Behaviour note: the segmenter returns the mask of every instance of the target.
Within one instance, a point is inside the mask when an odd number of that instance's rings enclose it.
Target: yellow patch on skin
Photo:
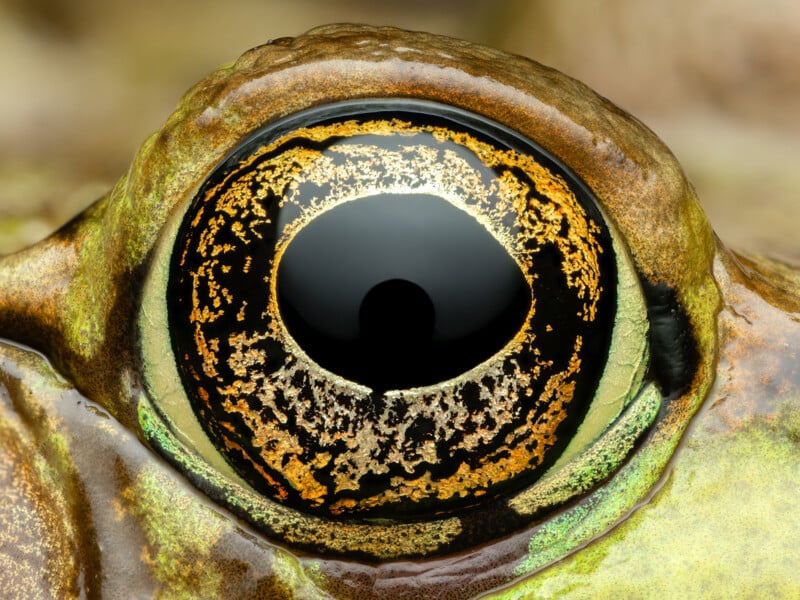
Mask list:
[[[175,598],[193,598],[199,596],[217,595],[222,592],[224,585],[223,573],[214,568],[215,563],[211,558],[212,550],[222,534],[225,523],[221,518],[214,519],[188,496],[175,487],[175,482],[156,467],[146,467],[127,483],[121,492],[120,499],[124,504],[124,512],[134,515],[141,525],[145,536],[145,543],[140,552],[140,560],[149,566],[151,571],[162,587],[161,592]],[[188,530],[197,534],[189,537],[184,534]]]

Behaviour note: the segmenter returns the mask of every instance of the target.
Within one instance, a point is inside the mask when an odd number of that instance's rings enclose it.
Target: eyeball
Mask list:
[[[86,550],[92,578],[101,566],[113,588],[141,579],[141,589],[214,596],[220,587],[275,597],[471,597],[539,588],[603,558],[610,542],[630,549],[664,519],[664,496],[600,541],[654,495],[687,428],[712,389],[722,350],[736,357],[742,330],[724,307],[750,307],[765,328],[787,300],[763,282],[742,296],[751,274],[779,280],[775,265],[741,263],[716,241],[679,166],[667,148],[642,124],[571,78],[529,60],[458,40],[387,28],[339,25],[263,45],[195,85],[160,131],[149,138],[115,188],[56,234],[0,264],[0,322],[4,337],[42,350],[68,381],[57,381],[41,358],[9,348],[6,363],[12,446],[44,443],[47,490],[81,502],[80,512],[67,510],[55,537]],[[566,558],[562,565],[528,585],[521,581]],[[49,484],[52,472],[65,474],[64,494]],[[78,532],[75,515],[93,522]]]
[[[587,412],[602,373],[614,323],[616,265],[608,227],[584,186],[533,144],[490,120],[440,105],[405,100],[345,103],[295,115],[257,133],[220,165],[199,190],[178,232],[167,291],[171,338],[181,380],[203,430],[237,473],[258,491],[301,510],[331,515],[416,517],[472,504],[530,483],[553,462]]]
[[[153,148],[175,144],[176,175],[151,189],[170,190],[173,206],[148,257],[137,323],[145,391],[136,408],[143,437],[205,493],[273,541],[304,552],[375,561],[427,558],[469,549],[539,523],[559,508],[591,492],[622,467],[659,417],[666,399],[679,396],[694,376],[698,358],[680,297],[642,261],[663,248],[636,238],[620,207],[629,166],[614,161],[618,175],[606,181],[575,160],[586,140],[569,137],[556,116],[530,100],[530,112],[508,89],[486,84],[481,75],[437,65],[456,61],[439,38],[344,28],[254,51],[237,66],[258,84],[240,81],[235,73],[220,80],[233,91],[214,94],[214,109],[207,107],[209,87],[199,86],[190,98],[198,107],[191,121],[183,114]],[[405,64],[379,44],[383,34],[420,44],[420,56]],[[205,160],[182,171],[188,148],[185,127],[193,135],[208,126]],[[323,84],[350,62],[354,72],[331,92]],[[538,67],[522,61],[508,72],[528,73],[541,93]],[[493,61],[465,45],[461,65]],[[449,75],[443,80],[420,77],[425,69]],[[628,187],[644,199],[641,176]],[[481,81],[487,94],[473,94]]]
[[[609,369],[609,348],[619,323],[645,322],[642,294],[629,284],[623,292],[639,299],[618,311],[618,282],[634,279],[624,253],[590,191],[575,175],[532,141],[483,116],[437,103],[408,99],[368,99],[301,111],[255,132],[213,170],[196,193],[176,229],[164,290],[171,347],[178,377],[199,428],[235,475],[264,497],[305,514],[337,519],[424,519],[487,504],[531,486],[563,455],[599,394],[617,415],[639,387],[609,393],[609,380],[640,381],[647,351],[646,335]]]

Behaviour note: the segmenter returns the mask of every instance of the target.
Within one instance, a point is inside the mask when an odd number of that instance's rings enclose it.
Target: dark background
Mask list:
[[[0,0],[0,252],[12,251],[45,235],[100,195],[123,173],[140,143],[165,120],[187,88],[215,67],[235,59],[241,52],[272,37],[298,34],[317,24],[348,21],[401,26],[460,37],[523,54],[579,78],[648,124],[669,144],[686,169],[717,232],[732,245],[771,252],[800,264],[800,35],[800,4],[794,0],[607,0],[405,0],[401,2],[300,0],[263,1],[249,0],[139,0],[124,2],[96,0]]]

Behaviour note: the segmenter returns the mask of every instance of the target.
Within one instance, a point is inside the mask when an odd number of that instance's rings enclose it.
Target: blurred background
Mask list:
[[[800,3],[795,0],[489,0],[405,0],[398,2],[371,0],[138,0],[131,2],[100,0],[0,0],[0,253],[10,252],[45,236],[107,190],[125,170],[140,143],[166,119],[185,90],[211,70],[270,38],[299,34],[315,25],[333,22],[388,24],[460,37],[528,56],[577,77],[646,123],[668,143],[686,169],[717,232],[729,245],[767,252],[800,265]]]

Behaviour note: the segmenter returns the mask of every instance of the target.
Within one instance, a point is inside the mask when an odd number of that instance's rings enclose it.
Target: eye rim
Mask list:
[[[619,269],[629,269],[612,232],[590,191],[554,158],[533,143],[494,122],[452,107],[409,98],[364,99],[321,106],[287,117],[252,134],[219,165],[199,189],[176,231],[172,225],[159,246],[157,264],[170,263],[166,292],[160,284],[161,278],[151,278],[152,292],[145,292],[145,298],[167,298],[168,326],[158,324],[142,331],[146,342],[152,339],[150,331],[181,330],[180,342],[171,336],[172,353],[188,359],[178,361],[178,372],[196,417],[224,455],[227,448],[234,448],[234,461],[244,454],[244,464],[257,463],[258,474],[251,471],[250,484],[268,496],[278,494],[289,504],[303,504],[308,513],[375,519],[384,513],[402,521],[399,511],[422,511],[422,506],[431,502],[431,507],[423,512],[406,515],[404,518],[427,518],[428,513],[444,513],[463,504],[478,503],[478,496],[486,494],[485,498],[498,494],[501,487],[509,487],[508,493],[544,472],[560,451],[547,441],[547,424],[542,438],[527,431],[540,431],[544,422],[583,421],[583,411],[594,405],[591,390],[604,372],[606,346],[615,330],[615,313]],[[416,135],[444,138],[448,152],[457,150],[472,156],[467,162],[479,160],[491,181],[484,181],[476,189],[458,182],[471,179],[471,172],[452,180],[451,170],[458,170],[456,162],[448,169],[425,171],[429,155],[421,155],[421,165],[405,154],[399,172],[403,181],[408,165],[430,174],[430,183],[422,184],[482,225],[515,262],[532,288],[547,279],[546,273],[535,266],[546,242],[539,240],[539,222],[553,224],[551,228],[566,227],[564,238],[558,238],[561,267],[566,272],[578,271],[568,279],[563,302],[575,301],[576,318],[565,320],[576,327],[562,329],[553,321],[554,333],[544,333],[543,322],[558,317],[546,306],[542,315],[533,321],[534,307],[514,335],[482,362],[428,385],[377,393],[379,400],[360,385],[316,363],[298,344],[277,310],[276,275],[285,252],[304,227],[310,226],[318,217],[361,196],[353,190],[359,189],[361,181],[370,195],[375,186],[393,190],[391,161],[378,169],[386,177],[373,178],[364,174],[352,175],[353,167],[343,167],[343,174],[332,175],[339,184],[328,189],[314,189],[314,200],[308,207],[302,200],[292,199],[293,193],[281,197],[268,183],[261,183],[261,190],[269,189],[281,199],[280,205],[298,205],[288,212],[300,211],[288,227],[280,232],[269,224],[282,222],[279,214],[260,214],[258,209],[234,215],[234,209],[246,198],[260,207],[259,197],[243,191],[261,179],[249,177],[260,170],[257,157],[272,157],[280,148],[289,147],[292,179],[299,160],[328,140],[348,139],[344,147],[352,150],[366,143],[365,139],[387,139],[389,144],[399,143],[412,133],[415,141],[408,149],[421,143]],[[284,418],[315,421],[313,416],[301,411],[296,414],[273,396],[283,397],[280,390],[289,371],[293,380],[299,376],[308,381],[285,397],[301,394],[298,407],[310,402],[315,406],[330,404],[330,412],[344,421],[354,423],[352,435],[364,432],[363,444],[350,450],[334,448],[340,433],[337,425],[322,431],[302,429],[309,440],[331,440],[314,450],[324,456],[332,456],[348,467],[367,451],[378,455],[392,454],[397,444],[419,456],[383,466],[390,469],[383,481],[392,480],[392,485],[366,496],[348,486],[343,491],[337,485],[319,491],[318,476],[324,482],[338,473],[321,467],[303,471],[305,480],[314,476],[313,504],[295,497],[304,491],[281,479],[285,475],[276,462],[291,457],[293,482],[299,478],[297,452],[303,447],[295,428],[281,426]],[[453,463],[460,468],[450,474],[449,462],[422,458],[413,443],[380,434],[384,426],[369,417],[370,411],[351,414],[350,402],[362,407],[379,401],[381,406],[396,407],[399,413],[424,419],[440,419],[415,408],[444,402],[444,406],[461,405],[468,388],[480,387],[481,398],[488,395],[497,399],[487,404],[483,417],[480,410],[477,418],[466,423],[485,431],[479,440],[487,455],[499,457],[475,464],[478,458],[471,446],[477,442],[457,442],[449,447],[458,431],[439,432],[448,441],[437,440],[437,452],[460,457]],[[275,248],[265,272],[255,265],[247,268],[246,300],[239,307],[256,302],[252,294],[263,278],[270,281],[259,297],[270,298],[263,310],[269,314],[269,321],[259,322],[260,330],[242,322],[242,314],[227,320],[223,313],[233,314],[224,300],[205,297],[205,284],[228,291],[226,299],[237,303],[239,279],[231,280],[224,273],[236,272],[240,263],[226,258],[228,249],[241,248],[246,255],[249,242],[219,223],[253,218],[264,227],[255,237],[274,241]],[[277,364],[265,371],[258,369],[257,380],[242,384],[260,386],[263,379],[268,400],[255,393],[229,395],[210,391],[222,383],[220,372],[233,384],[236,377],[225,369],[226,335],[269,340],[269,346],[247,345],[247,348],[271,355]],[[515,184],[535,186],[544,204],[523,213],[517,205],[514,183],[504,186],[507,177],[518,169],[527,174]],[[273,438],[282,440],[278,445],[286,451],[270,463],[263,453],[258,454],[259,443],[249,449],[249,441],[258,431],[275,431]],[[540,400],[548,390],[552,398],[559,397],[562,376],[568,389],[574,384],[574,397],[564,390],[564,403],[569,402],[570,411],[547,411],[539,418]],[[264,403],[283,417],[262,421],[261,413],[245,415],[239,424],[236,406],[246,396],[248,403]],[[566,335],[575,337],[572,357],[555,358],[560,352],[552,352],[547,342],[535,342],[540,337]],[[528,447],[531,462],[538,446],[548,448],[537,467],[526,461],[529,466],[521,470],[522,459],[503,458],[503,454],[517,455]],[[542,377],[528,385],[509,375],[509,369],[521,370],[520,380],[542,360]],[[314,176],[315,169],[308,165],[301,172],[312,169],[285,190],[309,184],[322,175],[329,176],[328,166]],[[286,175],[271,159],[266,162],[268,179],[283,182]],[[502,397],[523,398],[514,406],[528,406],[519,412],[510,406],[496,413],[487,405],[503,406]],[[549,205],[557,207],[552,216],[529,222],[524,217]],[[559,447],[571,439],[576,424],[558,425]],[[381,481],[367,465],[351,476]],[[366,153],[370,165],[380,155],[381,142]],[[151,395],[159,399],[161,376],[152,378]],[[210,232],[220,229],[228,234],[214,239],[211,255],[200,249],[212,247]],[[636,364],[644,349],[628,356],[631,364]],[[407,489],[409,500],[394,490],[399,484]],[[218,408],[224,401],[235,405],[230,412]],[[163,305],[154,306],[147,312],[160,315]],[[214,406],[207,406],[207,391],[216,399]],[[499,443],[501,437],[514,435],[514,442]],[[557,369],[549,371],[549,360],[556,360]],[[309,449],[304,462],[310,462],[315,456]],[[378,429],[377,440],[369,434],[372,427]],[[498,424],[482,427],[483,418]],[[219,347],[205,351],[218,338]],[[220,332],[221,321],[232,329]],[[164,411],[175,417],[171,404]],[[635,289],[630,298],[642,298]],[[546,305],[543,293],[537,305]],[[508,217],[516,217],[514,225],[507,222]],[[323,504],[316,494],[329,499]],[[459,409],[454,410],[453,419],[458,419]],[[345,195],[340,197],[337,190],[342,187]],[[498,480],[498,470],[507,475]],[[579,233],[587,229],[587,240]],[[450,488],[466,487],[457,493]],[[212,315],[208,320],[198,313]],[[496,185],[501,191],[490,191]]]
[[[644,372],[635,368],[636,373],[629,373],[632,384],[617,400],[617,411],[585,433],[582,445],[567,444],[573,455],[563,469],[550,469],[539,480],[517,492],[507,494],[490,504],[471,508],[467,512],[388,523],[381,519],[343,520],[298,511],[261,495],[234,473],[211,443],[192,412],[179,417],[175,408],[179,402],[189,406],[185,395],[172,406],[165,404],[160,385],[145,377],[149,397],[161,397],[157,402],[143,396],[138,404],[141,428],[148,442],[178,468],[189,471],[191,480],[210,497],[233,511],[274,540],[290,540],[294,548],[325,555],[353,557],[370,562],[422,558],[450,554],[468,545],[485,543],[530,526],[534,520],[555,507],[547,503],[545,490],[555,490],[561,504],[585,492],[612,473],[650,426],[660,405],[651,385],[643,384]],[[167,273],[172,261],[165,259],[177,251],[176,238],[192,205],[201,195],[199,189],[169,221],[154,253],[153,270],[145,287],[153,289],[144,296],[157,300],[161,307],[145,302],[141,311],[149,317],[161,314],[160,319],[139,328],[146,363],[148,356],[159,356],[159,342],[149,351],[144,347],[155,340],[147,335],[147,330],[166,331]],[[593,202],[609,231],[617,272],[616,286],[627,285],[631,294],[641,296],[626,248],[589,189],[556,158],[545,153],[545,157],[569,178],[573,185],[582,187],[588,202]],[[582,455],[589,454],[591,442],[605,435],[617,440],[617,453],[602,465],[592,468],[581,462]],[[646,321],[646,315],[629,306],[617,312],[616,320]],[[260,134],[257,130],[228,155],[235,157]],[[210,456],[218,467],[217,474],[201,463]],[[647,354],[647,341],[642,330],[640,353]],[[226,174],[230,160],[220,161],[220,170]],[[302,522],[304,526],[275,525],[280,520],[290,523]],[[618,322],[611,330],[614,340],[620,335]],[[486,531],[486,522],[496,523],[491,534]],[[390,103],[392,99],[374,99],[375,104]],[[579,491],[565,492],[571,481]],[[608,389],[607,376],[604,372],[601,385]],[[179,379],[176,372],[168,378],[172,383]],[[406,544],[397,543],[398,531]],[[527,144],[538,149],[536,143],[526,139]],[[322,112],[338,108],[322,106]],[[195,455],[187,447],[201,450]],[[592,406],[597,406],[596,390]],[[509,130],[508,135],[519,135]]]
[[[692,199],[690,195],[689,197],[683,196],[677,197],[673,196],[671,202],[669,202],[669,210],[665,212],[677,212],[690,219],[692,218],[692,211],[691,201]],[[606,213],[608,216],[608,221],[612,223],[618,227],[620,226],[612,211],[607,207],[605,202],[603,198],[598,196],[597,192],[594,190],[589,182],[586,183],[594,193],[595,197],[598,197],[598,201],[601,208],[605,209]],[[659,194],[659,195],[670,192],[675,193],[674,187],[675,181],[668,181],[666,182],[659,182],[659,186],[656,186],[656,190]],[[381,62],[383,60],[388,58],[384,56],[377,61],[375,69],[377,70],[376,76],[379,81],[386,75],[385,69],[386,65]],[[513,115],[519,111],[520,111],[520,107],[514,103],[509,106],[508,98],[505,98],[505,106],[508,111]],[[470,92],[472,89],[472,83],[469,84],[458,90],[458,92],[464,95],[468,99],[471,97]],[[313,70],[318,69],[324,71],[326,67],[331,66],[331,63],[323,60],[318,64],[312,64]],[[298,54],[303,55],[303,49],[307,47],[307,45],[314,45],[307,40],[302,40],[306,43],[297,44],[299,50]],[[465,110],[469,111],[471,107],[469,102],[465,102],[461,104],[456,104],[457,107]],[[622,180],[626,179],[630,179],[630,173],[626,172],[630,165],[625,164],[622,172],[627,176]],[[302,81],[303,89],[308,89],[314,86],[307,81]],[[635,265],[638,262],[636,261],[637,255],[636,248],[632,248],[631,251]],[[431,100],[431,96],[434,96],[434,100],[436,95],[437,94],[430,94],[423,96],[423,99]],[[306,99],[308,102],[304,101],[306,106],[313,106],[314,99],[310,100]],[[531,65],[536,68],[536,65],[532,63],[526,63],[525,69],[531,68]],[[286,115],[282,112],[272,117],[276,119]],[[618,157],[615,157],[614,162],[615,165],[618,166],[620,162]],[[471,79],[472,75],[461,72],[461,74],[466,76],[468,80]],[[567,168],[572,168],[572,165],[571,165],[562,159],[561,162],[566,164]],[[448,98],[452,97],[452,89],[448,89]],[[635,123],[626,123],[627,126],[631,126],[638,127]],[[383,90],[383,86],[388,84],[384,80],[384,83],[378,84]],[[426,57],[432,63],[436,63],[440,61],[434,60],[430,60],[430,57]],[[641,175],[645,170],[640,168],[637,172]],[[647,275],[643,270],[639,269],[641,275]],[[419,36],[423,38],[428,37],[423,34]],[[572,84],[571,80],[567,80],[567,84]],[[363,97],[364,93],[362,90],[359,94]],[[359,36],[362,43],[364,41],[363,37]],[[363,68],[365,66],[359,63],[359,67]],[[686,192],[689,189],[687,188],[680,191]],[[303,77],[309,74],[304,72]],[[493,115],[490,119],[496,120]],[[338,62],[336,60],[332,62],[335,64]],[[260,83],[264,83],[264,79],[262,79]],[[606,109],[605,105],[603,105],[602,109]],[[567,142],[571,142],[575,140],[567,140]],[[599,110],[597,106],[592,107]],[[549,147],[544,149],[550,151]],[[580,180],[580,173],[578,173],[578,177]],[[523,135],[525,135],[524,132],[519,132]],[[504,88],[502,91],[503,92],[507,91]],[[639,131],[637,133],[641,134],[643,132]],[[624,197],[625,198],[629,197],[626,194]],[[647,246],[643,250],[648,250]],[[499,90],[496,89],[493,91],[497,92]],[[617,110],[613,111],[618,114]],[[361,32],[356,32],[354,33],[358,34]],[[426,49],[426,50],[430,51],[430,48]],[[329,72],[326,76],[330,76]],[[366,44],[361,45],[366,47]],[[577,171],[577,168],[572,170]],[[639,254],[646,254],[646,252],[642,252],[644,253]],[[338,39],[336,43],[338,46]],[[326,40],[329,42],[332,40]],[[597,100],[596,96],[595,98],[596,102]],[[606,165],[607,168],[610,165]],[[672,172],[671,175],[675,175]],[[685,204],[687,206],[681,206]],[[613,213],[609,215],[609,212]],[[641,179],[647,179],[645,178],[640,178]],[[599,102],[602,104],[602,101]],[[269,120],[266,122],[269,123]],[[570,87],[569,85],[566,87]],[[561,140],[562,142],[565,140]],[[553,153],[551,150],[551,154]]]

